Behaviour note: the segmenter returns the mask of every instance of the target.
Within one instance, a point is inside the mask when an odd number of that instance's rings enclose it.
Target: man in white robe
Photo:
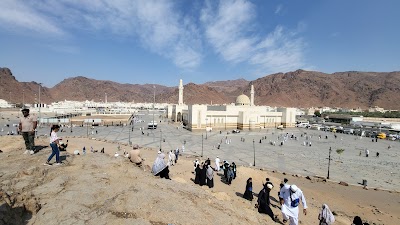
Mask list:
[[[215,160],[215,170],[218,171],[220,170],[220,160],[218,156],[217,157]]]
[[[290,220],[290,221],[289,225],[298,225],[299,211],[299,206],[300,202],[302,203],[303,207],[303,212],[306,216],[307,212],[307,207],[306,200],[304,196],[302,191],[295,185],[286,185],[281,189],[280,194],[280,198],[281,198],[280,202],[282,206],[281,209],[284,223],[288,220]]]
[[[169,153],[169,159],[168,164],[171,166],[173,166],[175,161],[175,155],[172,151],[172,149]]]

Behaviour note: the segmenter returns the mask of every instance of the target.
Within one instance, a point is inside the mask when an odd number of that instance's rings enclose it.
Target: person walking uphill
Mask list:
[[[303,206],[303,212],[306,216],[307,212],[307,207],[306,200],[302,192],[295,184],[288,186],[285,185],[281,190],[280,193],[280,204],[282,205],[281,209],[283,218],[283,223],[290,219],[290,221],[289,225],[298,225],[299,211],[299,207],[300,201],[302,202]]]
[[[29,109],[22,109],[21,112],[22,110],[23,117],[20,118],[19,127],[19,131],[21,132],[25,142],[26,150],[24,154],[30,153],[31,155],[35,153],[34,139],[35,135],[35,130],[37,127],[37,118],[34,116],[29,114]]]
[[[246,186],[245,191],[243,197],[248,200],[251,201],[253,200],[252,184],[252,178],[248,178],[247,183],[246,181]]]
[[[50,145],[52,149],[52,153],[51,154],[44,165],[51,165],[50,162],[50,161],[54,156],[55,154],[56,158],[56,164],[54,165],[59,165],[61,164],[59,154],[59,147],[58,149],[59,144],[59,140],[63,140],[60,138],[58,138],[57,133],[58,132],[60,127],[58,125],[54,125],[51,127],[50,136]]]
[[[323,203],[322,208],[318,216],[319,222],[320,220],[319,225],[332,225],[335,221],[334,215],[333,214],[329,208],[325,203],[324,205]]]

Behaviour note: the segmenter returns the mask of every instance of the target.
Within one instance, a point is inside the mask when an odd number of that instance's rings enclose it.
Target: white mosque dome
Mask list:
[[[236,102],[235,105],[250,105],[250,101],[249,97],[243,94],[241,95],[240,95],[236,98]]]

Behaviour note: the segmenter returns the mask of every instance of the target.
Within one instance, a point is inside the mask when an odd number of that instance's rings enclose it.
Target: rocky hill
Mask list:
[[[400,109],[400,72],[379,73],[373,72],[341,72],[329,74],[311,71],[298,70],[293,72],[275,74],[263,77],[253,81],[256,94],[255,104],[282,106],[300,107],[323,106],[353,108],[359,107],[364,108],[375,106],[379,106],[388,109]],[[250,87],[248,87],[246,93],[249,94]]]
[[[329,74],[313,71],[298,70],[293,72],[272,74],[252,81],[242,79],[234,80],[209,82],[202,84],[189,83],[184,87],[184,103],[189,104],[213,103],[218,104],[231,103],[235,101],[235,97],[242,93],[250,95],[250,85],[253,84],[255,88],[255,103],[260,105],[300,107],[323,106],[353,108],[359,107],[364,108],[378,106],[388,109],[395,109],[400,110],[400,72],[360,72],[354,71]],[[156,94],[156,102],[176,103],[178,99],[178,88],[152,84],[122,84],[111,81],[97,80],[80,76],[66,79],[51,88],[41,87],[41,101],[45,103],[66,100],[77,100],[82,101],[87,100],[104,101],[106,92],[108,101],[141,102],[152,102],[154,90]],[[8,68],[0,68],[0,98],[15,103],[30,103],[37,102],[39,84],[35,82],[18,82]]]

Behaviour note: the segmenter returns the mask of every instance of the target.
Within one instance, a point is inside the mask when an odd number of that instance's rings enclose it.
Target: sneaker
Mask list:
[[[52,164],[48,162],[45,162],[44,165],[47,166],[51,166]]]
[[[63,165],[60,163],[55,163],[54,165],[58,166],[59,165]]]
[[[29,150],[27,150],[22,154],[28,154],[29,152]]]
[[[29,151],[31,155],[35,154],[36,153],[32,150]]]

